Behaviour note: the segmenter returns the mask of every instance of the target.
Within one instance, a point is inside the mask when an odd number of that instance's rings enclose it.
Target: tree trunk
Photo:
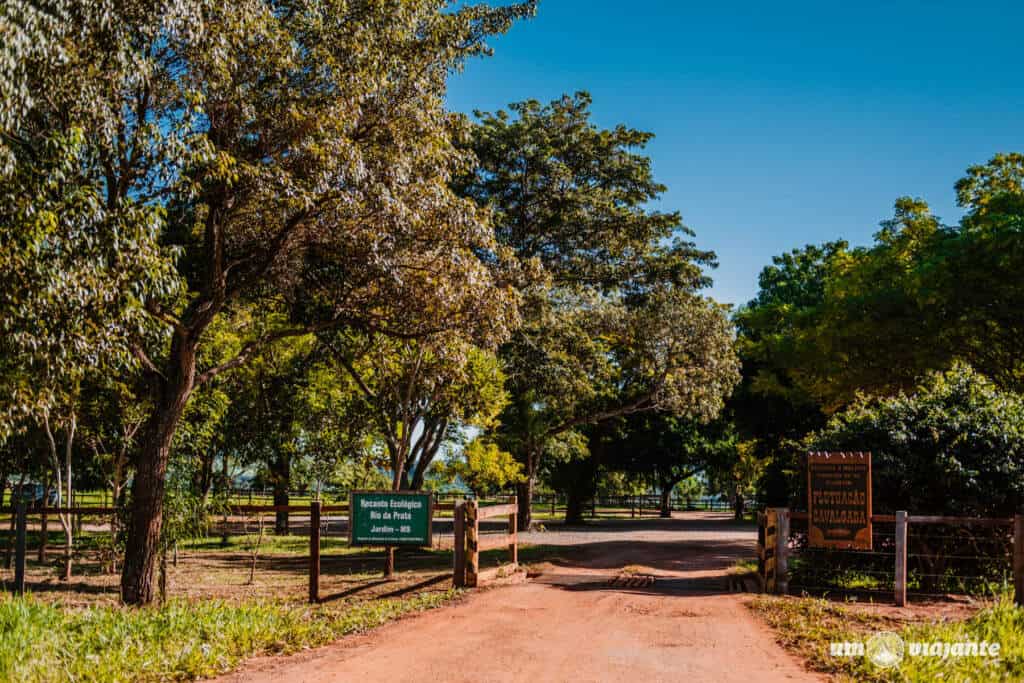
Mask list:
[[[15,535],[16,521],[15,508],[16,498],[22,496],[26,476],[25,469],[26,463],[23,463],[21,472],[16,487],[12,487],[11,502],[11,511],[10,526],[8,536],[8,544],[4,562],[5,569],[10,570],[12,566],[12,562],[15,543]]]
[[[531,513],[531,509],[532,499],[536,481],[536,474],[532,471],[527,477],[525,481],[517,484],[516,486],[518,510],[517,519],[518,531],[529,531],[532,522]]]
[[[580,525],[585,523],[584,516],[584,510],[587,499],[583,488],[575,486],[570,486],[566,492],[566,508],[564,520],[566,524]]]
[[[65,505],[69,507],[73,505],[72,495],[73,491],[72,482],[72,448],[77,426],[77,416],[72,410],[67,428],[67,438],[65,450],[65,474],[66,496]],[[65,533],[64,581],[70,581],[72,568],[73,533],[72,526],[72,516],[70,512],[65,516],[59,514]],[[60,501],[60,495],[57,500]]]
[[[667,486],[663,486],[661,490],[660,507],[660,517],[665,518],[671,518],[671,494],[674,484]]]
[[[737,492],[734,498],[734,519],[737,521],[742,521],[745,511],[745,507],[744,498],[741,492]]]
[[[205,503],[208,498],[213,482],[213,472],[215,453],[212,444],[201,457],[193,477],[193,484],[197,494],[201,499]]]
[[[194,387],[196,354],[195,345],[188,340],[176,337],[172,343],[169,366],[174,371],[166,373],[156,404],[149,418],[141,441],[136,472],[132,488],[132,509],[129,521],[125,555],[121,581],[122,600],[127,604],[142,605],[151,603],[154,598],[154,576],[160,548],[166,473],[172,440],[186,404]]]
[[[273,483],[273,505],[278,506],[289,506],[290,466],[290,457],[283,453],[270,460],[271,476]],[[289,524],[289,513],[285,511],[277,511],[275,515],[275,535],[288,535],[290,531]]]
[[[40,525],[40,543],[39,543],[37,560],[39,564],[45,564],[47,560],[48,542],[48,516],[46,502],[49,498],[50,486],[49,481],[43,486],[43,505],[41,506]]]

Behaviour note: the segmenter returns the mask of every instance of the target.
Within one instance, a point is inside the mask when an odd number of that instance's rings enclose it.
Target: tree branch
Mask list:
[[[220,374],[243,364],[249,360],[253,355],[272,343],[285,338],[311,334],[338,323],[335,321],[323,324],[280,330],[245,344],[239,352],[231,359],[221,364],[211,368],[198,375],[195,382],[196,387],[200,386],[211,380]]]

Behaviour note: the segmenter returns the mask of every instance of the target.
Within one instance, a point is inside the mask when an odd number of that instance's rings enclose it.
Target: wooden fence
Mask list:
[[[470,499],[455,505],[453,585],[458,588],[467,587],[477,587],[479,580],[479,553],[483,550],[502,547],[507,547],[510,555],[510,564],[513,569],[518,566],[518,534],[517,527],[518,505],[514,496],[510,503],[487,506],[479,506],[477,501]],[[480,535],[480,520],[506,516],[508,520],[507,533],[493,533]]]
[[[876,562],[883,559],[890,564],[891,572],[876,572],[891,579],[893,601],[898,606],[906,606],[908,591],[908,560],[922,555],[911,555],[908,551],[914,538],[912,527],[928,530],[939,528],[965,528],[976,527],[1010,535],[1010,552],[1002,553],[997,550],[984,554],[969,555],[965,549],[953,557],[960,560],[974,560],[996,563],[1005,562],[1012,575],[1016,605],[1024,605],[1024,515],[993,518],[922,515],[914,515],[899,510],[895,515],[877,514],[871,517],[873,525],[892,525],[892,533],[875,531],[884,540],[871,551],[827,551],[838,557],[844,554],[870,556]],[[790,560],[801,553],[806,555],[810,549],[800,550],[793,542],[794,526],[807,524],[808,512],[792,511],[787,508],[770,508],[758,514],[758,541],[757,546],[758,576],[763,591],[785,595],[791,589]],[[936,557],[943,560],[944,549]],[[950,536],[938,536],[942,538],[955,538]]]
[[[517,502],[514,495],[509,503],[483,504],[475,500],[434,503],[434,520],[444,522],[446,513],[450,513],[454,532],[453,547],[454,551],[453,584],[457,587],[475,587],[479,583],[479,551],[500,547],[508,547],[513,568],[518,562]],[[349,503],[327,504],[312,500],[308,505],[267,505],[249,504],[233,505],[223,511],[224,517],[268,513],[309,513],[309,601],[314,604],[320,601],[320,581],[321,537],[326,531],[330,515],[348,515]],[[12,527],[15,532],[13,541],[14,579],[12,590],[18,594],[24,593],[27,549],[27,520],[30,515],[36,516],[64,514],[74,516],[81,527],[81,517],[103,517],[108,519],[118,511],[111,507],[64,507],[31,510],[24,503],[15,509],[12,519]],[[508,516],[507,532],[480,534],[480,520]],[[432,546],[440,547],[440,543],[432,542]]]

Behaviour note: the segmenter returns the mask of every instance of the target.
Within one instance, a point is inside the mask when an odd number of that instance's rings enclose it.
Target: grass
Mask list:
[[[1024,679],[1024,609],[1014,606],[1011,595],[1002,594],[970,618],[961,621],[937,620],[909,623],[836,604],[823,599],[760,597],[751,602],[751,609],[773,627],[780,643],[797,655],[804,658],[812,669],[831,674],[844,681],[1000,681]],[[863,642],[877,631],[894,631],[906,642],[946,642],[985,641],[1002,645],[999,658],[906,656],[896,668],[880,669],[867,658],[831,656],[828,643],[836,641]]]
[[[97,606],[80,609],[63,608],[34,598],[0,598],[0,680],[32,682],[64,681],[143,681],[188,680],[229,672],[247,657],[262,654],[280,654],[327,643],[349,634],[365,631],[408,614],[437,607],[453,600],[459,593],[451,591],[424,593],[404,598],[307,607],[265,602],[238,604],[216,601],[189,602],[177,599],[160,608],[131,609],[109,606]]]
[[[757,572],[758,568],[758,563],[756,559],[742,559],[736,561],[731,569],[732,573],[740,574],[753,573]]]

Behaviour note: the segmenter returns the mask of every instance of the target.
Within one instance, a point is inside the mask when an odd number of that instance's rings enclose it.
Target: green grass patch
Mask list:
[[[79,609],[63,608],[32,598],[0,598],[0,680],[25,682],[74,681],[143,681],[188,680],[229,672],[245,658],[261,654],[279,654],[328,643],[343,636],[371,629],[401,616],[443,605],[458,596],[456,591],[417,594],[404,598],[306,607],[269,603],[232,604],[218,601],[188,602],[175,600],[160,608],[130,609],[105,605]]]
[[[1024,680],[1024,609],[1014,606],[1011,596],[1003,594],[973,616],[963,621],[935,621],[906,624],[820,599],[760,597],[751,602],[751,608],[775,629],[777,638],[785,647],[806,660],[812,669],[836,675],[839,680],[892,682],[897,681],[991,681]],[[843,657],[830,655],[829,644],[836,641],[863,642],[879,631],[894,631],[906,642],[933,642],[960,643],[968,641],[999,643],[1002,650],[998,658],[972,657],[905,656],[899,666],[889,669],[880,668],[864,657]]]
[[[735,562],[735,563],[731,569],[733,573],[743,574],[748,573],[755,573],[758,569],[758,563],[756,559],[743,559]]]

